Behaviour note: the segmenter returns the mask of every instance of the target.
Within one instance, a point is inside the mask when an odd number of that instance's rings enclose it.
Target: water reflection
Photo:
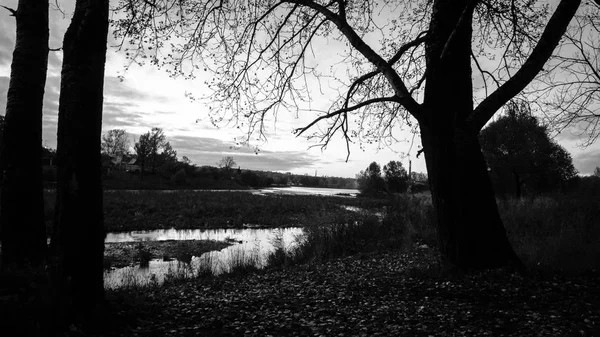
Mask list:
[[[208,252],[198,257],[194,257],[189,265],[174,261],[151,260],[148,268],[128,267],[104,271],[105,287],[114,288],[127,284],[143,284],[155,281],[162,284],[166,275],[175,274],[186,276],[195,275],[199,270],[210,269],[214,274],[218,274],[229,271],[230,266],[237,261],[243,261],[250,262],[260,268],[265,266],[268,254],[274,250],[273,241],[278,238],[282,239],[284,247],[289,250],[302,238],[303,228],[285,228],[281,229],[218,229],[196,230],[178,230],[174,229],[147,231],[137,231],[125,233],[108,233],[105,243],[118,242],[131,242],[177,240],[212,240],[238,242],[220,251]]]
[[[293,186],[288,187],[274,187],[259,189],[235,190],[220,189],[218,190],[186,190],[184,191],[205,192],[246,192],[256,194],[278,194],[307,195],[342,196],[355,197],[361,192],[356,189],[323,188],[315,187]],[[113,193],[117,192],[121,193],[125,192],[134,193],[149,191],[164,193],[174,193],[182,190],[105,190],[104,193]]]
[[[353,189],[322,188],[311,187],[293,186],[288,187],[281,187],[267,188],[254,191],[253,193],[260,194],[285,194],[308,195],[315,195],[332,196],[336,195],[341,196],[357,196],[360,192],[359,190]]]

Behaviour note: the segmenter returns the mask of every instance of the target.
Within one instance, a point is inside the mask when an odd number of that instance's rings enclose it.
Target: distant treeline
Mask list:
[[[103,185],[105,189],[234,189],[259,188],[277,186],[298,186],[352,189],[357,187],[356,179],[350,178],[302,175],[269,171],[250,170],[241,168],[208,166],[198,166],[193,164],[188,160],[181,161],[177,160],[171,160],[159,161],[154,173],[147,169],[143,173],[138,169],[131,169],[137,165],[128,165],[124,163],[132,162],[133,156],[125,156],[117,163],[108,156],[103,154]],[[55,150],[47,149],[44,156],[44,181],[47,187],[51,187],[55,184],[57,175],[54,160]]]

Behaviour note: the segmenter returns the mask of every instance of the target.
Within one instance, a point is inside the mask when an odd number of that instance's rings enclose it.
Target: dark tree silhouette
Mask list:
[[[150,132],[141,135],[138,141],[134,146],[134,150],[137,156],[137,161],[140,166],[140,176],[143,178],[146,169],[146,165],[150,157],[152,152],[152,148],[150,139],[151,137]]]
[[[358,188],[362,194],[367,195],[375,195],[385,191],[385,182],[381,174],[381,169],[380,165],[376,162],[372,162],[364,171],[360,171],[356,176]]]
[[[12,62],[5,117],[0,150],[0,167],[2,183],[0,220],[0,238],[2,242],[1,265],[4,269],[13,266],[21,268],[27,266],[39,266],[43,262],[46,251],[46,237],[44,223],[44,213],[42,175],[42,117],[43,99],[48,60],[48,42],[49,38],[48,17],[48,1],[38,0],[20,0],[17,9],[13,14],[16,20],[16,40]]]
[[[521,197],[523,188],[534,193],[547,192],[558,188],[577,174],[569,153],[549,137],[547,128],[539,123],[538,119],[533,115],[527,102],[523,101],[511,101],[507,106],[505,115],[489,124],[480,134],[483,152],[489,167],[495,191],[500,194],[512,193],[517,197]]]
[[[172,148],[170,144],[167,140],[162,128],[153,127],[150,131],[140,136],[139,140],[135,144],[134,148],[138,157],[138,161],[140,164],[142,177],[146,166],[151,163],[151,169],[152,173],[156,173],[156,167],[162,163],[165,163],[171,161],[176,160],[176,153]]]
[[[308,125],[298,130],[299,134],[307,134],[317,123],[321,126],[313,135],[326,146],[335,134],[340,134],[349,144],[356,140],[369,142],[393,138],[393,130],[398,126],[407,125],[420,132],[436,217],[441,252],[448,262],[463,269],[479,269],[510,265],[521,266],[507,239],[479,143],[478,133],[497,111],[536,78],[555,49],[580,5],[580,0],[561,0],[550,15],[547,7],[528,1],[446,0],[379,2],[285,0],[273,2],[240,0],[220,1],[122,0],[120,8],[127,14],[116,22],[117,32],[134,61],[149,61],[170,71],[172,75],[196,76],[198,72],[208,71],[215,76],[205,82],[214,92],[207,96],[214,122],[226,121],[248,128],[248,134],[263,134],[266,118],[279,110],[316,111],[310,103],[321,88],[334,86],[339,93],[331,96],[331,108],[321,113]],[[335,69],[326,77],[316,65],[322,61],[313,56],[317,42],[343,45]],[[474,87],[472,64],[477,68],[478,87]]]
[[[168,143],[165,136],[162,128],[153,127],[149,133],[149,137],[148,139],[150,151],[150,155],[152,166],[152,173],[156,173],[156,169],[159,159],[159,155],[164,151],[166,146]]]
[[[400,161],[390,161],[388,164],[384,165],[383,170],[384,174],[384,178],[389,192],[405,192],[408,187],[408,174],[406,170]]]
[[[103,197],[101,177],[101,156],[100,152],[104,73],[107,43],[108,21],[108,0],[77,0],[72,20],[64,36],[59,111],[57,155],[58,182],[55,225],[51,245],[56,296],[56,308],[57,324],[72,323],[85,324],[103,300],[104,296],[103,271],[103,258],[105,233],[103,219]]]

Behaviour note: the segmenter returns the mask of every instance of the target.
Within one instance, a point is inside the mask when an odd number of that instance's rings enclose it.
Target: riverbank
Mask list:
[[[110,291],[108,295],[114,306],[109,324],[103,334],[107,336],[338,336],[500,336],[596,336],[600,334],[600,294],[598,290],[600,275],[573,276],[535,273],[525,276],[515,275],[503,270],[491,271],[465,275],[444,273],[439,268],[435,251],[427,248],[417,248],[409,252],[395,251],[372,254],[360,254],[319,263],[257,272],[240,277],[223,277],[171,283],[164,286],[134,291]]]

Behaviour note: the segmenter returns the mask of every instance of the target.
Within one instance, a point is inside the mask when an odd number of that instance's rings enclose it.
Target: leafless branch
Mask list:
[[[322,120],[329,119],[338,115],[353,111],[375,103],[388,102],[394,102],[399,103],[398,97],[394,96],[386,97],[371,99],[360,103],[351,107],[345,108],[340,109],[319,117],[312,121],[311,123],[304,127],[296,129],[295,133],[298,136],[302,134],[309,129],[318,122]]]
[[[17,11],[13,9],[3,5],[0,5],[2,7],[9,11],[11,13],[10,16],[12,16],[16,17],[17,15]]]
[[[479,104],[467,121],[468,127],[474,132],[478,132],[496,112],[496,111],[518,93],[526,87],[541,70],[546,60],[548,60],[561,38],[579,6],[581,0],[562,0],[549,21],[538,43],[531,53],[529,57],[518,71],[514,75]]]

